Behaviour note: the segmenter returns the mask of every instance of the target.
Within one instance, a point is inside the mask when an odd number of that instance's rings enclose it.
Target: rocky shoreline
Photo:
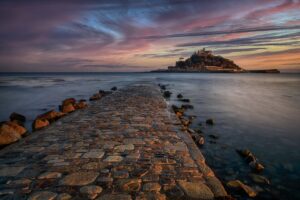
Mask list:
[[[131,199],[230,199],[221,183],[215,176],[213,172],[206,164],[203,156],[187,130],[183,130],[180,119],[171,110],[162,96],[168,97],[167,92],[162,94],[158,87],[152,84],[139,83],[120,90],[113,88],[113,93],[99,98],[101,92],[97,93],[91,97],[91,100],[102,99],[93,103],[83,109],[78,109],[75,113],[71,106],[77,105],[72,98],[62,102],[61,111],[68,110],[70,114],[59,119],[55,119],[50,126],[43,127],[14,144],[9,145],[0,151],[0,181],[1,186],[0,195],[6,199]],[[38,117],[45,119],[51,112]]]

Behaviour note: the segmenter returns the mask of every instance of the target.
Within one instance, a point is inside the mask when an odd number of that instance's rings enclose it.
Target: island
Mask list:
[[[181,57],[175,64],[175,66],[170,66],[166,69],[164,69],[154,70],[150,72],[190,72],[211,73],[248,73],[246,72],[253,73],[280,73],[280,71],[276,69],[249,70],[244,69],[239,66],[236,64],[231,60],[218,55],[213,55],[212,51],[204,49],[200,50],[199,50],[193,53],[189,58],[184,60],[185,59]]]

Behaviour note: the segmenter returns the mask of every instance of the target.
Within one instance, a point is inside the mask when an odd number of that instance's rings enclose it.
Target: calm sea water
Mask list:
[[[221,180],[225,182],[234,179],[239,179],[258,190],[262,191],[257,199],[300,199],[300,74],[187,74],[141,73],[110,73],[74,74],[70,73],[56,74],[31,74],[0,74],[0,121],[7,120],[11,112],[18,112],[23,114],[28,118],[27,128],[38,114],[51,109],[57,109],[62,100],[68,97],[74,97],[78,99],[87,98],[100,89],[109,89],[113,86],[122,87],[137,81],[152,81],[157,83],[168,84],[168,90],[172,91],[174,95],[170,100],[170,104],[180,104],[176,99],[176,94],[181,93],[186,97],[190,99],[195,108],[187,113],[198,116],[192,126],[197,129],[202,122],[201,127],[206,136],[206,143],[202,149],[208,163],[214,170]],[[235,151],[239,148],[246,148],[251,150],[266,168],[262,175],[268,177],[271,182],[270,186],[256,184],[249,179],[250,168]],[[216,125],[207,127],[204,122],[208,118],[214,118]],[[208,137],[209,133],[216,135],[220,138],[215,140]],[[244,195],[240,199],[247,199]]]

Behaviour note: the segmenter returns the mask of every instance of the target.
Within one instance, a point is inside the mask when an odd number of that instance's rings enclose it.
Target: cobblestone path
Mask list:
[[[76,199],[123,200],[140,199],[213,199],[217,197],[226,196],[226,192],[210,168],[206,166],[204,158],[188,133],[180,131],[180,123],[170,110],[159,89],[156,85],[143,83],[145,84],[134,84],[105,97],[98,101],[92,103],[87,109],[74,112],[42,130],[33,133],[19,142],[1,150],[0,155],[0,199],[39,199],[46,200],[55,199],[59,200]]]

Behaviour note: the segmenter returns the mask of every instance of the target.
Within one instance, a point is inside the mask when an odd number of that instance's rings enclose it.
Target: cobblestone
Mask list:
[[[8,199],[17,199],[21,196],[31,199],[80,199],[84,198],[97,199],[116,199],[120,200],[141,199],[174,199],[201,198],[210,199],[228,195],[212,171],[205,163],[204,158],[189,134],[181,130],[178,120],[175,115],[171,112],[158,87],[151,83],[138,83],[126,87],[102,98],[98,101],[93,101],[89,107],[72,113],[47,127],[31,134],[20,141],[5,148],[0,151],[0,176],[1,198]]]

